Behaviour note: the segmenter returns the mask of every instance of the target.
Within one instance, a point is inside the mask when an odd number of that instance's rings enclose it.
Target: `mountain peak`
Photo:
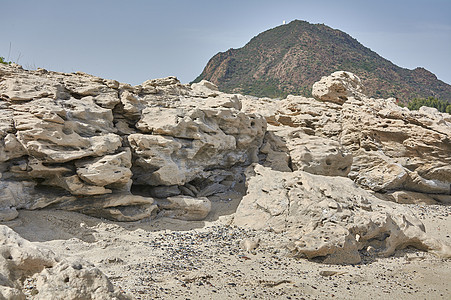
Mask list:
[[[284,97],[289,94],[311,96],[311,86],[322,77],[339,70],[349,71],[359,76],[362,80],[364,91],[367,95],[377,98],[384,97],[396,97],[405,102],[417,97],[427,97],[433,94],[444,100],[451,101],[451,86],[437,79],[435,75],[423,68],[412,70],[399,67],[358,42],[355,38],[346,33],[323,24],[313,24],[300,20],[293,20],[287,24],[281,25],[263,32],[251,39],[246,45],[241,48],[218,53],[212,58],[198,78],[193,81],[198,82],[203,79],[209,80],[218,86],[220,90],[227,92],[238,92],[255,96],[278,97]]]

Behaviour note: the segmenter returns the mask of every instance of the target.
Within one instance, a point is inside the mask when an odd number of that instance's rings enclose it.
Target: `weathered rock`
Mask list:
[[[119,185],[127,185],[132,175],[130,168],[131,168],[131,152],[128,147],[124,151],[114,155],[108,155],[90,160],[85,162],[76,162],[77,170],[77,175],[84,181],[90,184],[98,186],[104,186],[112,184]]]
[[[0,162],[2,162],[18,158],[26,154],[26,151],[20,142],[19,142],[14,134],[8,133],[3,139],[1,143],[0,144]]]
[[[286,144],[287,143],[285,139],[274,131],[268,131],[265,136],[264,142],[260,150],[260,157],[262,161],[264,166],[268,166],[272,169],[285,172],[292,172],[291,163],[291,159],[288,148]],[[273,125],[269,125],[270,128]]]
[[[137,124],[138,129],[148,134],[137,133],[129,135],[128,140],[133,150],[137,155],[136,166],[133,179],[139,184],[158,185],[183,185],[201,176],[205,169],[227,169],[239,164],[249,164],[258,160],[257,156],[258,150],[262,143],[266,125],[265,120],[256,115],[250,115],[231,109],[178,109],[156,107],[143,110],[143,116]]]
[[[321,80],[321,84],[316,84],[314,90],[315,97],[324,97],[323,101],[297,96],[290,96],[282,100],[272,100],[246,97],[242,99],[244,111],[251,113],[261,111],[271,126],[267,129],[285,142],[276,149],[265,147],[261,151],[271,150],[268,156],[279,161],[284,152],[289,155],[293,169],[297,168],[319,174],[341,175],[337,167],[332,174],[329,169],[318,173],[318,168],[309,169],[308,164],[319,166],[324,165],[325,157],[329,157],[329,161],[343,168],[347,165],[341,163],[347,160],[337,154],[333,160],[324,150],[341,152],[352,157],[352,165],[340,176],[348,176],[363,187],[382,192],[401,190],[445,195],[450,193],[451,177],[450,167],[451,139],[451,118],[449,114],[439,112],[435,109],[423,107],[418,111],[410,111],[397,105],[394,99],[371,99],[360,93],[358,79],[348,72],[337,72]],[[325,144],[333,146],[319,147],[323,137]],[[310,153],[297,145],[315,150]],[[267,158],[263,164],[271,165]],[[304,161],[311,156],[311,161]],[[303,139],[296,139],[302,135]]]
[[[237,209],[234,220],[236,225],[259,230],[269,230],[283,233],[287,239],[285,244],[295,256],[312,259],[316,258],[325,263],[341,264],[346,263],[358,263],[362,260],[359,251],[370,246],[374,247],[379,255],[385,256],[393,254],[396,249],[412,246],[421,249],[435,251],[445,257],[451,257],[451,250],[449,246],[428,237],[421,222],[405,208],[376,198],[366,191],[357,187],[351,180],[346,178],[315,175],[300,171],[291,172],[280,172],[258,165],[247,171],[247,192]]]
[[[116,193],[109,195],[100,195],[96,196],[71,199],[55,204],[57,208],[73,211],[78,211],[85,214],[117,221],[135,221],[155,216],[157,214],[158,208],[152,197],[145,197],[128,193]]]
[[[198,83],[193,83],[191,86],[192,90],[198,94],[204,95],[206,97],[214,97],[219,95],[220,93],[218,87],[209,81],[203,80]]]
[[[0,221],[10,220],[17,216],[17,209],[36,209],[50,206],[120,221],[134,221],[159,215],[190,220],[203,220],[211,210],[210,196],[219,197],[244,184],[244,169],[252,163],[261,163],[247,175],[248,190],[234,218],[237,225],[282,232],[292,242],[289,246],[294,255],[311,258],[322,257],[325,262],[352,263],[360,261],[359,251],[367,249],[382,255],[389,255],[397,249],[409,245],[446,254],[448,250],[438,242],[428,239],[422,231],[422,224],[398,204],[380,200],[353,184],[350,179],[362,187],[375,191],[379,197],[400,202],[414,202],[423,197],[425,203],[433,203],[429,198],[444,203],[450,203],[451,169],[451,117],[428,107],[415,112],[397,106],[394,99],[369,99],[362,94],[359,79],[349,72],[337,72],[315,84],[312,94],[318,99],[292,96],[279,100],[221,93],[211,82],[183,86],[175,77],[149,80],[137,87],[80,73],[68,74],[45,71],[26,71],[16,66],[0,65]],[[3,293],[14,296],[17,291],[8,286]],[[43,279],[43,287],[51,283]]]
[[[393,198],[396,203],[407,204],[438,204],[437,201],[433,199],[433,198],[426,194],[407,191],[397,191],[392,193],[389,195]]]
[[[197,193],[186,187],[190,182],[208,178],[208,187],[202,186],[204,196],[222,192],[231,186],[222,184],[221,174],[226,170],[258,161],[258,154],[266,129],[266,120],[260,116],[241,112],[241,96],[220,93],[212,83],[204,82],[191,86],[181,84],[175,77],[149,80],[135,87],[112,80],[107,80],[83,73],[66,74],[42,70],[26,71],[16,66],[0,65],[0,169],[4,198],[0,204],[3,220],[10,219],[17,215],[16,208],[37,208],[64,202],[64,209],[78,208],[93,214],[126,220],[148,217],[155,210],[143,204],[124,203],[122,208],[106,206],[103,199],[131,193],[132,184],[151,187],[172,186],[179,192],[163,195],[168,196],[178,195],[186,188],[186,193],[196,197]],[[100,203],[93,204],[91,210],[73,200],[74,195],[83,204],[87,198]],[[58,202],[42,196],[36,197],[40,189],[50,196],[52,188]],[[28,182],[27,188],[19,182]],[[221,181],[210,181],[216,177]],[[136,216],[129,215],[134,211]]]
[[[208,216],[212,203],[205,197],[225,193],[243,179],[242,169],[252,163],[260,162],[273,170],[256,167],[254,176],[248,176],[248,191],[237,211],[235,221],[239,225],[284,232],[295,242],[289,245],[294,254],[310,258],[322,256],[326,262],[356,262],[360,260],[359,251],[372,247],[378,254],[389,255],[398,248],[409,245],[441,252],[441,245],[426,238],[418,221],[395,204],[385,204],[342,177],[348,176],[360,185],[378,192],[388,192],[397,202],[416,201],[422,197],[411,191],[428,193],[427,198],[447,202],[451,178],[449,155],[451,151],[450,117],[430,108],[411,112],[396,105],[393,100],[367,99],[361,92],[359,79],[350,73],[337,72],[315,84],[312,95],[323,101],[292,95],[281,101],[220,93],[214,85],[204,82],[190,86],[181,84],[175,77],[151,80],[135,87],[81,73],[67,75],[43,70],[33,72],[10,66],[0,66],[0,173],[1,187],[0,218],[5,221],[14,218],[19,208],[36,209],[49,205],[116,220],[131,221],[152,217],[160,210],[162,215],[189,220],[200,220]]]
[[[158,203],[160,207],[166,210],[163,215],[169,217],[178,219],[194,221],[197,220],[203,220],[207,216],[211,209],[211,203],[209,199],[205,197],[194,198],[187,196],[175,196],[173,197],[168,197],[167,201]]]
[[[153,187],[145,186],[144,190],[153,197],[158,198],[165,198],[178,195],[181,194],[180,188],[176,185],[171,185],[173,186],[159,186]]]
[[[15,207],[11,207],[11,206],[9,207],[5,207],[1,209],[0,210],[0,222],[4,222],[12,220],[16,218],[19,214]]]
[[[352,158],[352,154],[347,151],[336,141],[320,137],[312,136],[298,132],[293,134],[293,136],[288,143],[288,150],[289,148],[292,163],[295,170],[300,170],[319,175],[334,176],[342,176],[346,177],[350,171],[353,160]]]
[[[338,71],[333,73],[329,76],[322,77],[320,81],[316,82],[313,86],[312,95],[319,100],[333,102],[338,104],[342,104],[349,99],[347,98],[353,97],[359,99],[363,96],[362,91],[360,78],[353,74],[349,72],[342,71]]]
[[[360,172],[356,177],[355,181],[375,191],[379,191],[394,190],[402,188],[408,177],[408,171],[400,165],[395,163],[390,164],[383,163],[377,164],[373,167],[369,167]]]
[[[31,292],[34,296],[32,299],[130,299],[130,297],[119,292],[102,272],[90,264],[84,261],[75,259],[68,260],[58,257],[52,252],[43,248],[39,248],[32,243],[22,238],[12,230],[4,225],[0,225],[0,272],[2,275],[0,278],[0,299],[27,299],[24,290],[24,281],[35,282]]]
[[[449,169],[449,153],[451,153],[451,124],[443,119],[428,119],[432,115],[427,115],[401,108],[391,100],[373,100],[366,101],[365,105],[348,103],[343,104],[343,132],[341,136],[341,143],[354,153],[354,162],[350,177],[370,188],[386,190],[402,189],[427,193],[449,193],[448,189],[451,183]],[[384,170],[384,178],[376,174],[379,170]]]
[[[76,197],[66,195],[56,192],[46,192],[45,189],[41,189],[37,190],[35,182],[23,180],[24,181],[10,181],[6,180],[4,181],[0,180],[0,221],[8,221],[14,219],[18,214],[17,209],[39,209],[58,202],[67,201],[75,198]]]

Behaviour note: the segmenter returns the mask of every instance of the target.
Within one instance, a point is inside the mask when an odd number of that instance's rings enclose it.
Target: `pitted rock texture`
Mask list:
[[[335,177],[316,175],[301,171],[289,172],[275,171],[260,165],[248,168],[247,194],[241,201],[234,218],[234,224],[257,230],[268,230],[283,233],[287,247],[294,256],[315,259],[327,264],[355,264],[361,261],[361,251],[365,252],[370,247],[381,256],[391,255],[398,249],[413,246],[419,249],[433,251],[445,258],[451,257],[451,247],[439,241],[429,238],[425,232],[423,224],[407,209],[399,205],[381,200],[355,185],[350,179],[337,176]]]
[[[78,72],[71,74],[52,72],[41,69],[37,71],[25,71],[19,66],[1,65],[0,70],[0,180],[2,200],[0,204],[0,220],[7,220],[16,217],[18,208],[41,208],[51,204],[66,209],[78,209],[95,215],[121,220],[134,220],[155,215],[158,209],[154,202],[152,188],[177,186],[179,193],[170,196],[198,196],[185,185],[197,185],[196,190],[222,185],[225,189],[232,187],[231,176],[224,174],[234,168],[247,165],[258,161],[258,152],[266,131],[266,121],[262,116],[241,112],[240,96],[220,93],[211,83],[204,82],[191,86],[181,84],[175,77],[149,80],[138,86],[132,86]],[[137,196],[131,193],[133,185],[139,186]]]
[[[37,246],[21,237],[7,226],[0,225],[0,270],[2,275],[0,279],[0,299],[28,299],[27,295],[37,299],[131,299],[130,297],[119,292],[102,272],[87,262],[75,259],[66,259],[59,257],[49,250]]]
[[[312,95],[317,99],[323,101],[328,101],[333,102],[339,104],[343,104],[350,97],[359,99],[363,96],[362,91],[361,81],[359,77],[349,72],[342,71],[338,71],[333,73],[329,76],[325,76],[321,78],[321,80],[313,84]]]
[[[65,74],[42,70],[26,71],[18,66],[0,65],[0,221],[15,219],[19,209],[37,209],[49,206],[119,221],[133,221],[161,216],[197,221],[207,217],[217,199],[228,201],[227,193],[239,191],[244,198],[238,207],[234,221],[236,225],[284,233],[288,240],[286,244],[294,255],[331,263],[356,263],[360,261],[360,252],[370,247],[382,255],[389,255],[399,248],[411,246],[449,256],[449,247],[426,237],[421,223],[399,204],[381,200],[403,203],[416,202],[421,196],[423,203],[450,203],[451,171],[451,116],[423,106],[415,112],[399,107],[393,99],[370,99],[361,93],[359,79],[349,72],[337,72],[321,80],[314,88],[317,99],[294,96],[281,100],[266,99],[221,93],[212,83],[203,81],[191,86],[182,84],[174,77],[144,81],[143,85],[133,86],[81,73]],[[242,190],[247,181],[247,191]],[[253,170],[244,172],[251,165]]]
[[[262,112],[270,125],[267,130],[272,134],[271,140],[265,139],[271,144],[264,149],[271,149],[269,157],[283,157],[283,153],[288,154],[292,170],[301,170],[320,175],[347,176],[363,187],[381,193],[402,191],[441,195],[446,198],[451,192],[451,115],[442,113],[433,108],[423,107],[416,111],[411,111],[397,105],[395,99],[373,99],[362,95],[359,90],[359,81],[355,75],[345,72],[336,72],[329,77],[325,77],[319,82],[325,90],[336,90],[341,92],[329,93],[326,100],[317,95],[321,101],[299,96],[289,96],[284,100],[252,99],[246,97],[243,101],[243,111],[248,112]],[[264,165],[277,165],[266,158]],[[285,168],[278,166],[277,171]]]

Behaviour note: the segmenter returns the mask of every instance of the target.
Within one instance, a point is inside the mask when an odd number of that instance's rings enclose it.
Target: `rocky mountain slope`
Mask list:
[[[451,257],[451,246],[426,234],[424,224],[401,203],[451,204],[451,116],[431,108],[413,111],[397,106],[394,99],[373,99],[364,95],[360,79],[352,73],[339,71],[313,84],[313,99],[293,95],[281,100],[222,93],[208,81],[184,86],[174,77],[146,81],[142,85],[134,86],[81,73],[65,74],[45,70],[27,71],[16,65],[0,65],[0,221],[13,221],[21,211],[48,208],[81,212],[93,216],[119,221],[157,220],[163,217],[192,221],[202,220],[213,214],[230,216],[229,224],[245,229],[273,232],[277,237],[270,246],[290,252],[292,256],[333,264],[357,264],[366,256],[386,257],[409,245],[445,257]],[[39,261],[39,266],[18,278],[12,277],[0,282],[0,295],[22,295],[21,285],[40,276],[45,265]],[[2,242],[4,253],[12,253],[21,242]],[[3,263],[5,270],[15,275],[16,264]],[[99,279],[106,293],[116,293],[103,279]],[[4,229],[3,236],[12,236]],[[35,289],[47,289],[38,284]]]
[[[286,25],[279,26],[259,34],[243,47],[218,53],[210,60],[201,74],[193,82],[198,82],[203,79],[210,81],[217,85],[221,91],[234,92],[262,97],[277,97],[284,98],[287,94],[300,95],[311,95],[311,86],[323,76],[339,70],[346,70],[359,76],[364,84],[365,88],[364,93],[369,96],[378,98],[396,97],[402,102],[407,102],[416,97],[427,97],[432,96],[451,102],[451,86],[437,79],[435,75],[423,68],[418,68],[411,70],[399,67],[362,45],[348,34],[321,24],[311,24],[307,22],[295,20]]]

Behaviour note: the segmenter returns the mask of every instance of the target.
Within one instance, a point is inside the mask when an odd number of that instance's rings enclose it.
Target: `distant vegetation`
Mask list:
[[[0,57],[0,63],[3,64],[7,64],[8,65],[12,63],[10,62],[5,61],[4,57]]]
[[[427,98],[416,98],[409,102],[407,106],[410,110],[417,110],[421,107],[424,106],[436,108],[438,111],[443,112],[450,113],[451,115],[451,105],[449,102],[445,101],[433,97],[429,97]]]
[[[212,57],[201,74],[193,82],[198,82],[205,79],[217,85],[221,91],[246,94],[262,97],[283,98],[288,94],[310,96],[313,83],[320,80],[322,76],[327,76],[336,71],[342,70],[352,72],[361,78],[365,95],[376,98],[385,98],[392,97],[396,98],[405,105],[413,98],[426,98],[431,94],[446,101],[451,101],[451,86],[437,79],[435,75],[423,68],[418,68],[411,70],[399,67],[361,44],[355,39],[343,32],[321,24],[312,24],[302,21],[294,21],[287,24],[271,29],[256,36],[243,47],[238,49],[230,49],[225,52],[221,52]]]

